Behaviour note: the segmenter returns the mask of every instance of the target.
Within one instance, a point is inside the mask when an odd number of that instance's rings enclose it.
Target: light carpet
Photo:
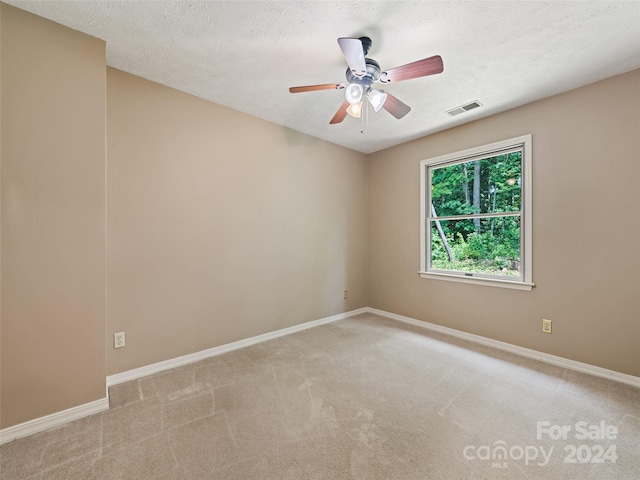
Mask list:
[[[260,480],[307,479],[475,479],[600,479],[640,479],[640,389],[586,375],[369,314],[363,315],[324,325],[110,388],[110,410],[45,432],[10,442],[0,447],[1,480],[32,480],[151,479],[155,480],[214,479]]]

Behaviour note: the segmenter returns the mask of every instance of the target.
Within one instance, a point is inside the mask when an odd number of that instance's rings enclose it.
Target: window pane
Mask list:
[[[431,244],[430,267],[435,269],[503,276],[520,276],[520,237],[521,233],[520,216],[513,216],[458,220],[436,220],[430,222]]]
[[[521,190],[522,150],[491,157],[437,168],[431,168],[430,172],[431,182],[431,199],[437,216],[446,216],[485,213],[498,213],[519,211],[521,207]]]

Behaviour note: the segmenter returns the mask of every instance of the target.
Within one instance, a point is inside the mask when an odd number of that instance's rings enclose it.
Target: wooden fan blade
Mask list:
[[[438,55],[430,57],[388,70],[381,73],[378,80],[383,83],[397,82],[441,73],[443,70],[443,63],[442,58]]]
[[[339,123],[343,121],[347,114],[347,108],[348,108],[350,104],[346,101],[344,101],[344,102],[340,107],[332,119],[331,118],[330,124],[335,124]]]
[[[325,84],[317,85],[303,86],[293,87],[289,88],[290,93],[296,93],[312,91],[326,90],[335,89],[341,89],[345,86],[341,84],[337,84]]]
[[[362,42],[359,38],[338,38],[338,43],[349,66],[352,73],[358,77],[363,77],[366,73],[365,55]]]
[[[383,108],[391,114],[397,119],[401,119],[410,112],[411,108],[407,105],[386,91],[387,98],[384,104],[383,103]]]

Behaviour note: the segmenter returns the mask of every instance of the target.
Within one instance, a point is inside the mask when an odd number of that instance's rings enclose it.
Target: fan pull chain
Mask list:
[[[364,134],[365,132],[365,128],[368,124],[368,103],[364,97],[362,98],[363,106],[361,116],[362,125],[361,128],[361,133]]]

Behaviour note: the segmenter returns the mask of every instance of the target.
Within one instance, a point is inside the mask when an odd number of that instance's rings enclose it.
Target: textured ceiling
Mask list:
[[[475,1],[471,2],[329,1],[203,1],[3,1],[106,41],[108,65],[296,130],[362,152],[369,153],[609,77],[640,68],[640,1],[532,2]],[[388,91],[412,107],[412,111],[399,121],[384,111],[371,113],[364,133],[360,133],[362,121],[348,117],[338,126],[328,123],[344,99],[342,90],[289,94],[289,86],[344,82],[346,65],[336,38],[366,36],[374,41],[368,56],[378,61],[384,70],[434,55],[443,56],[444,73],[386,86]],[[445,111],[476,99],[484,106],[452,118]]]

